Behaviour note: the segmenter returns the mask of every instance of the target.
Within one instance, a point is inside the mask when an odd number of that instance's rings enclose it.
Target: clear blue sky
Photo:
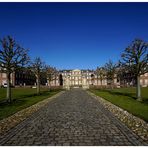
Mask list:
[[[115,63],[120,57],[121,52],[130,44],[130,42],[136,38],[141,38],[148,42],[148,3],[0,3],[0,38],[1,38],[7,35],[12,35],[23,47],[31,49],[29,53],[32,58],[39,56],[48,64],[56,67],[59,69],[72,69],[76,68],[83,69],[94,69],[98,66],[103,66],[111,58]]]

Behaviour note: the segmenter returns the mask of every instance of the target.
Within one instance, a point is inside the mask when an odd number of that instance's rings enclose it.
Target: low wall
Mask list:
[[[109,85],[101,85],[103,86],[99,85],[89,85],[89,88],[92,89],[98,89],[102,88],[103,89],[108,89],[112,87]],[[112,88],[118,88],[118,86],[117,85],[113,85]]]
[[[15,88],[31,88],[36,86],[33,85],[29,85],[23,86],[15,85]],[[54,89],[52,90],[57,89],[63,89],[63,86],[51,86],[51,89]],[[47,88],[48,90],[49,86],[42,85],[39,87],[43,88]]]

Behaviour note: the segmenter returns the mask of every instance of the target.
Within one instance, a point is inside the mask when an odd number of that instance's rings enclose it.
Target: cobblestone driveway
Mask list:
[[[119,121],[109,112],[103,108],[103,107],[98,101],[94,99],[90,96],[84,91],[80,89],[75,89],[68,91],[63,94],[50,102],[46,106],[35,113],[29,118],[11,130],[5,135],[1,136],[0,145],[62,145],[66,146],[71,145],[84,145],[82,146],[88,145],[92,146],[93,145],[144,145],[141,140]]]

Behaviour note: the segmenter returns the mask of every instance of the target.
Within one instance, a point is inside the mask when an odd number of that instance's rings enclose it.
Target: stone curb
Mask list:
[[[98,100],[105,108],[111,112],[123,123],[129,128],[137,135],[142,138],[144,142],[148,143],[148,123],[147,123],[143,120],[135,116],[123,109],[102,98],[89,91],[87,91],[88,93],[89,94],[94,98]]]
[[[60,92],[52,96],[51,97],[37,103],[18,112],[8,117],[1,120],[0,121],[0,133],[1,135],[6,133],[7,132],[12,128],[24,120],[32,114],[37,111],[45,105],[50,101],[55,98],[59,96],[65,92],[66,91],[61,91],[63,92]]]

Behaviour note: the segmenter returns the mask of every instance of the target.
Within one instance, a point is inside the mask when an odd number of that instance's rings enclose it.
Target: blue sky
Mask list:
[[[115,62],[119,60],[121,52],[136,38],[140,38],[148,42],[148,3],[102,3],[97,3],[0,3],[0,38],[9,35],[13,36],[24,48],[29,48],[30,50],[29,55],[33,58],[39,56],[48,64],[56,67],[59,69],[73,69],[77,68],[82,69],[94,69],[98,66],[102,66],[110,59]]]

